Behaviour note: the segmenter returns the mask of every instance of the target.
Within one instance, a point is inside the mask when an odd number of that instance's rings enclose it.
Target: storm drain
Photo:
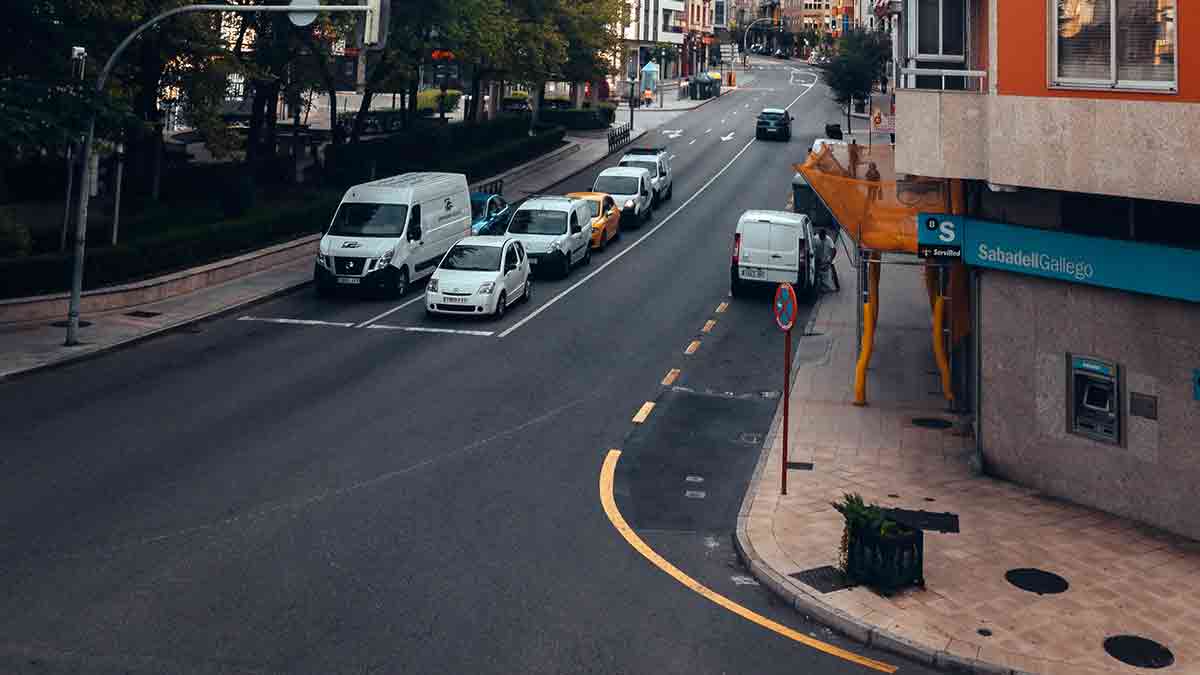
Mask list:
[[[1008,582],[1023,590],[1041,595],[1063,593],[1070,587],[1066,579],[1056,574],[1035,568],[1020,568],[1007,571],[1005,577]]]
[[[57,321],[50,324],[51,327],[62,328],[68,327],[68,321]],[[78,327],[87,327],[92,325],[92,322],[80,319],[78,323]]]
[[[1121,635],[1107,638],[1104,642],[1104,649],[1112,657],[1128,665],[1141,668],[1164,668],[1170,666],[1175,662],[1172,652],[1160,643],[1143,637],[1130,635]]]
[[[838,569],[832,566],[823,566],[791,574],[790,576],[815,589],[824,594],[853,587],[856,585]]]
[[[918,417],[911,420],[912,424],[919,427],[931,429],[947,429],[953,426],[952,422],[938,418]]]
[[[127,316],[138,318],[153,318],[161,315],[161,312],[142,310],[135,310],[124,314]]]

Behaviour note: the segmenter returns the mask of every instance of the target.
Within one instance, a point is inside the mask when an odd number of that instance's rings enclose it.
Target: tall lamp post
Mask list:
[[[200,4],[177,7],[160,13],[138,27],[119,43],[106,62],[97,79],[95,94],[102,96],[106,82],[119,57],[138,36],[163,20],[179,14],[203,12],[228,12],[243,13],[264,12],[273,13],[286,12],[297,26],[307,25],[315,20],[318,12],[355,12],[368,14],[368,24],[372,22],[374,12],[379,12],[379,3],[375,1],[374,6],[363,5],[343,6],[323,6],[312,4],[312,0],[302,4],[293,0],[294,5],[244,6],[228,4]],[[79,344],[78,335],[84,256],[86,248],[87,212],[91,181],[86,179],[90,165],[95,136],[96,114],[92,111],[80,158],[84,173],[79,183],[76,217],[76,237],[71,290],[65,345],[74,346]],[[377,26],[376,30],[386,31],[386,25],[381,29]]]

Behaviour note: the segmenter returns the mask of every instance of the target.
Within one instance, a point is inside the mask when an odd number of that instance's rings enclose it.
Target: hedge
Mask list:
[[[598,107],[593,108],[579,108],[562,110],[544,109],[540,114],[540,119],[545,123],[564,126],[568,129],[576,130],[605,128],[611,125],[613,118],[609,116],[609,112],[615,115],[615,109],[608,110]]]
[[[216,261],[321,231],[328,222],[340,198],[340,193],[319,193],[304,204],[284,209],[265,209],[242,218],[178,229],[157,236],[135,240],[114,247],[91,250],[85,259],[84,285],[88,289],[130,282]],[[20,297],[65,291],[69,289],[73,256],[55,254],[0,260],[0,277],[6,280],[0,290],[0,297]]]

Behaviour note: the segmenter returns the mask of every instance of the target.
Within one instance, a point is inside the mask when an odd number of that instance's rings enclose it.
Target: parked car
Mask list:
[[[755,54],[760,54],[763,50],[763,45],[759,43],[755,43],[750,46],[750,51]]]
[[[440,259],[454,242],[471,233],[470,200],[465,175],[445,173],[408,173],[353,186],[347,190],[320,242],[314,270],[314,283],[319,294],[338,286],[380,288],[402,296],[411,282],[432,274]]]
[[[483,237],[474,236],[461,239],[442,258],[426,287],[426,314],[488,315],[499,319],[514,302],[530,300],[532,288],[529,260],[520,242],[512,238]]]
[[[515,97],[508,97],[501,100],[500,109],[501,113],[506,114],[525,114],[532,112],[532,107],[527,98]]]
[[[782,59],[790,59],[790,55],[789,50],[783,49],[777,49],[774,53],[774,57]]]
[[[782,211],[750,210],[743,213],[738,222],[734,236],[730,273],[731,293],[735,296],[743,294],[749,286],[756,284],[777,284],[786,282],[794,284],[798,294],[808,297],[814,293],[817,287],[816,237],[808,215]]]
[[[470,196],[472,215],[472,233],[478,235],[495,235],[502,234],[512,213],[512,206],[499,195],[479,192],[472,192]]]
[[[652,197],[652,207],[656,206],[661,200],[670,200],[673,196],[673,170],[666,148],[660,147],[651,148],[637,148],[629,150],[621,159],[617,165],[624,167],[644,168],[649,172]]]
[[[590,210],[585,202],[567,197],[535,196],[526,200],[517,208],[507,226],[506,236],[521,242],[528,254],[531,268],[536,270],[549,269],[566,278],[573,265],[590,263],[591,250],[590,246],[591,230],[587,226],[591,219]]]
[[[591,218],[591,248],[596,249],[604,249],[610,241],[617,239],[620,235],[620,212],[613,198],[607,194],[595,192],[576,192],[567,194],[569,198],[584,200],[589,207]]]
[[[621,225],[629,228],[637,227],[649,217],[653,204],[651,194],[650,175],[647,169],[639,167],[622,166],[606,168],[599,174],[594,182],[592,191],[610,194],[621,210]]]
[[[792,118],[786,109],[774,108],[764,108],[757,117],[756,126],[756,139],[782,139],[790,142],[792,131]]]

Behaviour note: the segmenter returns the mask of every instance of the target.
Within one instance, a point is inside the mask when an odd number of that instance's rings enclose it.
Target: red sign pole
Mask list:
[[[790,373],[791,351],[791,328],[785,332],[785,339],[784,396],[783,408],[784,406],[781,475],[781,495],[787,495],[787,472],[789,452],[788,447],[788,441],[790,433],[789,415],[790,403]]]

